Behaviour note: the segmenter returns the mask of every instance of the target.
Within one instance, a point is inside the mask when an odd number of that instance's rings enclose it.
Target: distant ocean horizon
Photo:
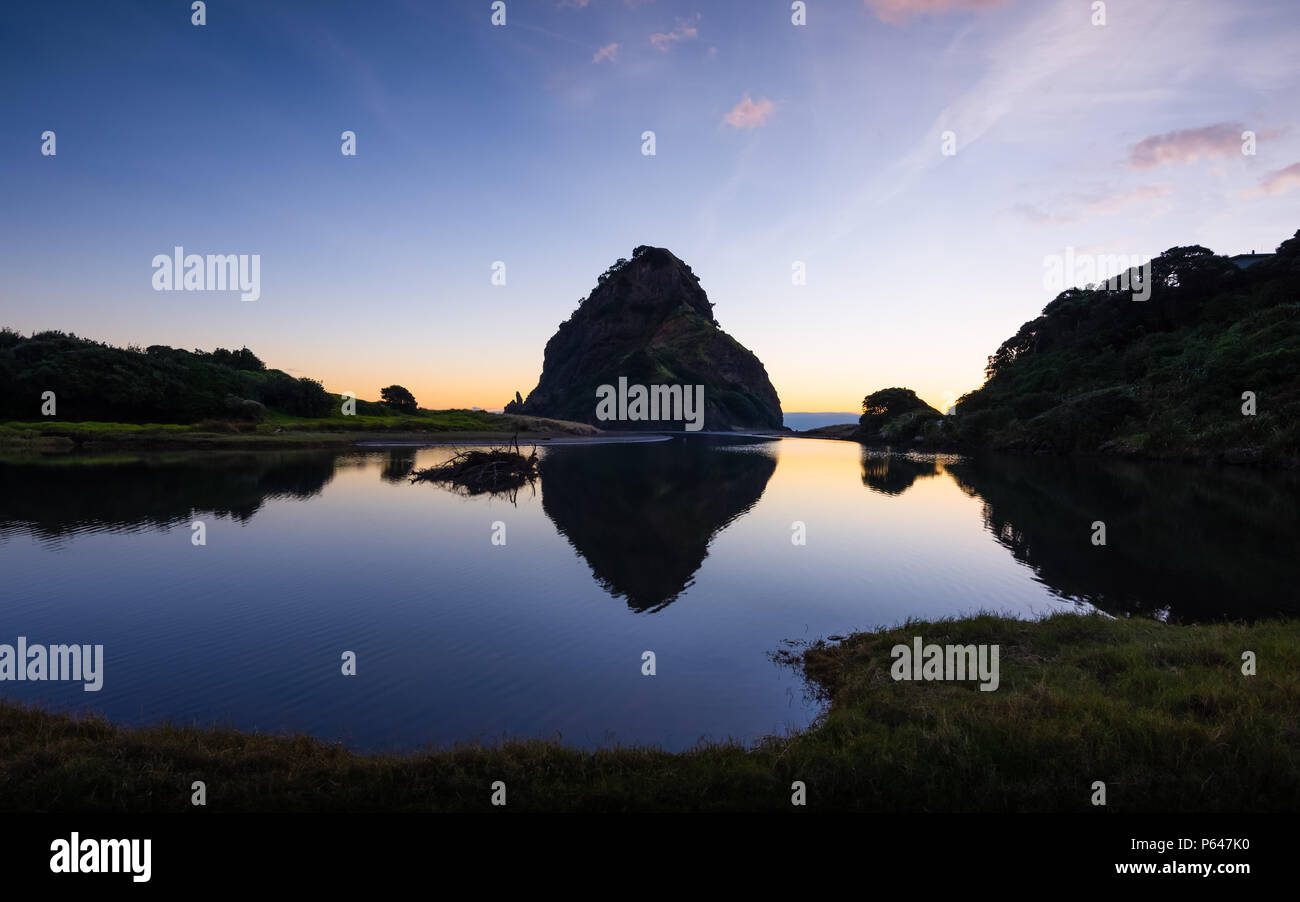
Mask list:
[[[783,425],[788,428],[796,430],[804,430],[839,424],[857,423],[860,417],[860,412],[783,412]]]

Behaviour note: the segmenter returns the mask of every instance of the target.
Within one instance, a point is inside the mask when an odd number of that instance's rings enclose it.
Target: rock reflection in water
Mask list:
[[[776,467],[776,457],[767,453],[725,453],[715,443],[702,438],[676,439],[666,442],[550,447],[540,464],[543,510],[591,568],[598,581],[636,612],[656,612],[674,601],[689,586],[705,558],[712,538],[725,526],[748,511],[759,500]]]

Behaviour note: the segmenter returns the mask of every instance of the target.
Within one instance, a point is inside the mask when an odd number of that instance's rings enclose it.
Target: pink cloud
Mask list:
[[[592,59],[593,64],[606,60],[612,61],[616,59],[620,46],[618,43],[611,43],[600,48],[594,55]]]
[[[1240,153],[1242,146],[1241,134],[1246,129],[1239,123],[1220,123],[1199,128],[1179,130],[1147,137],[1133,147],[1130,164],[1137,168],[1151,168],[1167,163],[1177,162],[1190,163],[1202,158],[1220,158]]]
[[[1257,188],[1250,190],[1248,194],[1274,196],[1284,194],[1300,186],[1300,162],[1298,162],[1279,170],[1268,173],[1261,180]]]
[[[876,15],[880,21],[893,24],[900,23],[913,16],[925,14],[939,14],[959,10],[969,10],[976,11],[994,8],[1004,4],[1006,0],[865,0],[866,4]]]
[[[742,100],[728,113],[723,118],[726,123],[738,129],[750,129],[763,125],[774,109],[774,104],[766,98],[760,98],[757,103],[753,102],[747,93]]]
[[[675,28],[670,32],[663,32],[655,33],[650,36],[650,42],[658,51],[667,52],[673,43],[698,37],[697,25],[701,17],[697,11],[692,18],[685,19],[677,18]]]

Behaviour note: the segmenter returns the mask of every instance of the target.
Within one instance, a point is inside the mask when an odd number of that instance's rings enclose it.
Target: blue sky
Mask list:
[[[56,328],[121,344],[250,347],[269,363],[369,398],[394,381],[410,387],[424,406],[495,406],[535,385],[545,342],[609,264],[641,243],[669,247],[699,274],[722,326],[762,358],[787,410],[853,410],[869,390],[905,384],[939,407],[980,384],[986,356],[1053,297],[1043,284],[1044,256],[1063,252],[1149,254],[1195,242],[1225,253],[1271,249],[1300,227],[1300,132],[1296,129],[1300,11],[1294,2],[1109,2],[1100,26],[1082,0],[807,0],[807,25],[792,25],[790,2],[506,1],[506,26],[492,26],[490,2],[251,3],[214,0],[203,27],[192,26],[189,3],[6,3],[0,38],[0,264],[5,274],[0,323],[23,331]],[[191,253],[260,253],[262,297],[246,304],[231,292],[153,292],[151,260],[179,244]],[[342,131],[357,133],[357,156],[340,154]],[[57,156],[40,154],[44,130],[56,131]],[[1257,133],[1255,155],[1240,153],[1242,130]],[[492,262],[506,262],[506,285],[490,284]],[[807,285],[790,284],[794,261],[807,264]],[[656,156],[641,154],[643,131],[656,132]],[[955,155],[941,153],[942,132],[955,131]]]

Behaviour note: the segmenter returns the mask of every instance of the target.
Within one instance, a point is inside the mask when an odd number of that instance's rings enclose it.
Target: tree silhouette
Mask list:
[[[404,413],[415,413],[418,408],[416,400],[411,392],[404,387],[395,384],[381,389],[380,393],[382,401],[394,409]]]

